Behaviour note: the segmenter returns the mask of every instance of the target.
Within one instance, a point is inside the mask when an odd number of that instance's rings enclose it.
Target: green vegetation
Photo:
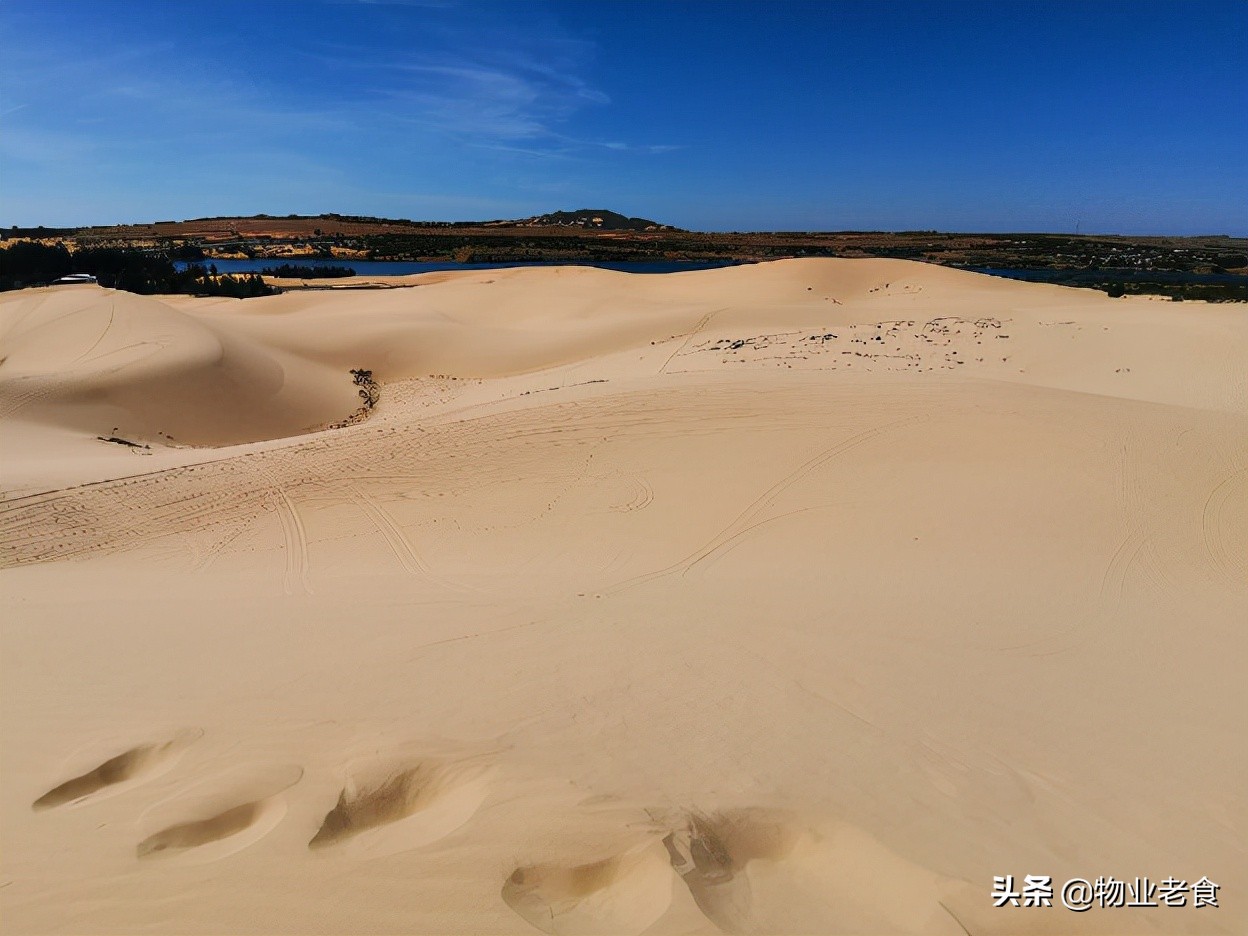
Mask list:
[[[310,279],[319,278],[337,278],[355,276],[356,270],[347,267],[329,266],[315,266],[282,264],[274,267],[266,267],[261,271],[263,275],[278,277]]]
[[[170,258],[174,260],[187,261],[197,261],[205,258],[205,253],[200,245],[192,243],[183,243],[175,247],[169,251]]]
[[[1192,300],[1214,302],[1248,302],[1248,284],[1182,284],[1139,282],[1126,283],[1117,282],[1095,284],[1093,288],[1103,289],[1110,297],[1121,297],[1125,295],[1154,295],[1168,297],[1174,301]]]
[[[267,285],[259,274],[238,274],[213,275],[202,267],[196,266],[184,271],[183,275],[190,274],[193,278],[186,289],[180,290],[195,295],[220,296],[243,299],[278,294],[281,290]]]
[[[44,284],[75,271],[70,252],[63,244],[49,246],[36,242],[20,241],[0,250],[0,290],[9,290],[28,285]]]
[[[1071,286],[1214,301],[1243,301],[1248,287],[1248,239],[1215,235],[1191,237],[1015,233],[969,234],[918,230],[895,232],[692,232],[601,209],[585,209],[520,219],[483,222],[424,222],[339,215],[233,217],[81,229],[0,229],[0,241],[25,236],[64,244],[58,255],[0,265],[22,271],[6,281],[42,282],[83,268],[74,259],[86,249],[112,248],[181,261],[208,262],[215,258],[261,257],[274,264],[273,275],[327,276],[327,272],[297,269],[304,258],[404,261],[453,261],[481,263],[575,263],[659,261],[761,261],[796,257],[897,258],[1012,275],[1024,270],[1044,275],[1016,277]],[[216,290],[216,280],[178,286],[167,272],[140,269],[130,277],[139,291]]]
[[[126,248],[102,247],[84,247],[72,252],[63,244],[50,245],[21,241],[0,249],[0,291],[49,284],[70,273],[86,273],[95,276],[101,286],[142,294],[187,294],[247,298],[275,294],[278,290],[265,284],[259,274],[217,276],[215,271],[195,264],[179,271],[166,253]]]
[[[352,414],[345,419],[337,423],[331,424],[328,428],[343,428],[367,418],[379,401],[380,397],[380,384],[375,380],[371,369],[357,368],[349,371],[356,386],[358,394],[362,402],[360,407]]]

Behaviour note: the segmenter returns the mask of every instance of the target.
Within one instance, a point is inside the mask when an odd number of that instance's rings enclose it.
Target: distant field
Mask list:
[[[638,229],[596,229],[575,223],[545,223],[546,219],[571,216],[562,213],[515,221],[463,222],[428,222],[335,215],[287,217],[226,217],[72,229],[11,229],[0,233],[4,239],[25,238],[65,242],[69,247],[114,246],[166,251],[177,259],[321,259],[474,263],[555,262],[756,261],[797,257],[821,257],[910,259],[956,267],[1031,270],[1097,271],[1100,279],[1138,281],[1153,274],[1248,275],[1248,239],[1216,236],[1189,237],[1096,235],[943,233],[932,231],[872,232],[693,232],[653,225],[643,219],[622,219]]]

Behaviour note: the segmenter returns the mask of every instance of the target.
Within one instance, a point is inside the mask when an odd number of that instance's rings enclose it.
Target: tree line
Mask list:
[[[266,267],[262,270],[262,274],[276,277],[309,279],[316,278],[338,278],[354,276],[356,271],[350,267],[332,266],[312,266],[285,263],[274,267]]]
[[[84,247],[71,252],[64,244],[45,244],[27,241],[20,241],[0,249],[0,291],[50,284],[61,277],[75,273],[91,274],[103,286],[141,294],[184,294],[248,298],[274,294],[281,291],[266,284],[259,274],[218,275],[215,269],[189,263],[183,270],[178,268],[168,254],[128,248],[100,247]]]

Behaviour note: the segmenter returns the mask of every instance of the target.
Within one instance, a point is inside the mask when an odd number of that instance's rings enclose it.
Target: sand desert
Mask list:
[[[1011,281],[909,261],[826,259],[645,276],[575,266],[439,273],[247,300],[135,295],[87,285],[27,289],[0,297],[0,707],[0,925],[9,933],[1241,933],[1248,930],[1248,689],[1248,321],[1237,304],[1179,303]],[[1217,881],[1219,907],[993,907],[994,875]],[[380,394],[369,411],[351,371],[370,371]]]

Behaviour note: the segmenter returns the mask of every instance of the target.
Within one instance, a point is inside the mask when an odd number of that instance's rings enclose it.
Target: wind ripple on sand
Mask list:
[[[94,768],[59,784],[34,801],[32,808],[39,811],[67,805],[75,805],[126,790],[169,770],[184,750],[202,735],[202,729],[188,729],[165,741],[138,745],[104,761]]]
[[[379,775],[375,768],[352,771],[334,807],[326,815],[318,831],[309,843],[309,848],[344,847],[352,854],[371,857],[396,853],[429,845],[451,834],[469,821],[488,795],[493,766],[479,760],[452,762],[427,760]]]
[[[954,883],[893,853],[867,833],[845,823],[804,824],[790,814],[760,809],[740,809],[710,814],[689,814],[686,825],[663,840],[673,863],[702,912],[724,932],[736,934],[795,932],[850,932],[962,934],[965,930],[942,904],[942,897]]]
[[[280,823],[288,810],[284,792],[302,779],[303,769],[295,765],[256,766],[244,765],[198,783],[188,790],[148,810],[140,821],[141,829],[155,829],[136,845],[136,856],[142,860],[158,860],[190,864],[200,864],[225,858],[257,842]]]
[[[656,839],[646,844],[601,860],[580,864],[549,863],[516,869],[502,888],[502,898],[517,914],[541,931],[559,936],[575,934],[611,934],[615,936],[633,936],[646,930],[666,912],[672,900],[673,876],[662,844]]]

